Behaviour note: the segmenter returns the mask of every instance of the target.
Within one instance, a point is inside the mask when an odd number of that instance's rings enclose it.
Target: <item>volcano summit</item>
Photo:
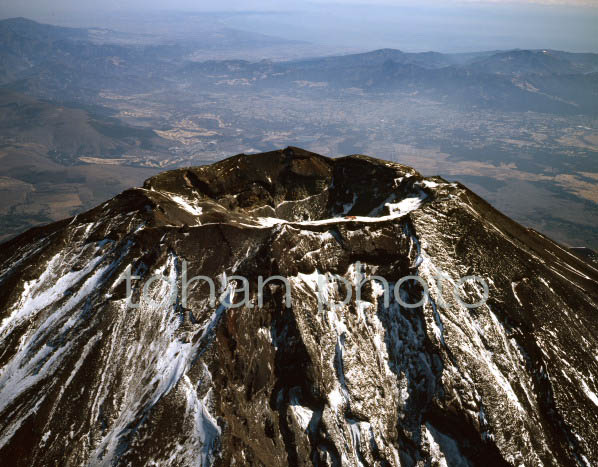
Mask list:
[[[235,156],[212,165],[164,172],[82,215],[30,231],[6,243],[0,253],[0,464],[15,466],[80,465],[196,465],[549,466],[598,466],[598,270],[555,242],[510,220],[462,185],[437,178],[425,178],[409,167],[360,155],[331,159],[291,147],[270,153]],[[363,275],[384,277],[392,286],[408,275],[420,278],[402,283],[399,299],[391,294],[386,304],[381,282],[365,282],[359,299],[344,300]],[[184,263],[189,276],[213,277],[218,299],[211,304],[209,280],[194,281],[184,300],[171,284],[179,284]],[[141,286],[127,298],[127,271],[143,280],[159,275],[145,290],[149,300],[140,300]],[[262,306],[257,307],[259,277],[285,277],[292,287],[289,305],[282,282],[272,281],[263,286]],[[474,309],[465,305],[479,302],[485,293],[479,283],[460,279],[468,276],[482,277],[488,284],[487,299]],[[428,294],[417,308],[400,305],[420,301],[425,284]],[[248,302],[238,307],[240,286]],[[319,308],[318,295],[328,298]]]

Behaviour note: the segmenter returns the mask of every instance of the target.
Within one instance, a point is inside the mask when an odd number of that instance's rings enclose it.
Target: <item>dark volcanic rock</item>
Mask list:
[[[585,260],[593,265],[598,265],[598,253],[586,247],[570,247],[570,251],[579,257]]]
[[[598,465],[598,362],[597,353],[598,271],[550,240],[508,219],[461,185],[425,178],[407,167],[362,156],[330,159],[295,148],[263,154],[236,156],[210,166],[168,171],[76,218],[30,231],[3,245],[0,258],[0,464],[13,465],[414,465],[586,465]],[[381,276],[393,284],[409,274],[419,276],[429,289],[428,299],[418,308],[404,307],[392,294],[386,306],[381,283],[366,280],[360,299],[344,300],[347,288],[365,276]],[[468,308],[454,297],[455,286],[466,303],[480,302],[482,287],[460,277],[477,275],[488,283],[488,300],[477,308]],[[284,286],[275,280],[263,287],[263,306],[258,306],[259,277],[282,276],[290,282],[291,304],[286,307]],[[184,273],[214,279],[218,297],[212,304],[207,279],[191,284],[185,301],[181,285]],[[422,285],[412,281],[403,283],[400,299],[411,304],[422,298]],[[141,278],[133,282],[133,308],[127,306],[126,267]],[[147,284],[147,297],[140,299],[142,285]],[[162,277],[148,284],[150,275]]]

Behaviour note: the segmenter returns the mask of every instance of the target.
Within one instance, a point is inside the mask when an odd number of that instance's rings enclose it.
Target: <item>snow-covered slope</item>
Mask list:
[[[598,466],[598,271],[550,240],[511,221],[461,185],[425,178],[407,167],[362,156],[330,159],[294,148],[264,154],[236,156],[210,166],[166,172],[78,217],[27,232],[2,246],[0,260],[0,465],[387,465],[396,466],[435,465]],[[366,281],[360,300],[344,300],[347,286],[373,275],[387,279],[391,285],[408,275],[419,276],[428,288],[428,299],[418,308],[403,307],[391,293],[386,305],[382,282]],[[284,286],[275,280],[264,287],[263,305],[258,307],[258,280],[276,275],[289,279],[291,304],[286,308]],[[184,274],[214,279],[216,300],[212,304],[207,280],[191,283],[185,301],[181,291]],[[412,280],[403,284],[401,299],[412,304],[422,297],[422,285]],[[459,278],[475,275],[485,279],[489,298],[475,309],[464,305],[482,300],[482,287]],[[128,270],[137,277],[129,300],[125,278]],[[140,300],[142,286],[152,274],[162,277],[146,286],[146,299]],[[246,306],[232,308],[245,296]],[[456,300],[455,286],[466,304]],[[247,291],[239,276],[248,278]]]

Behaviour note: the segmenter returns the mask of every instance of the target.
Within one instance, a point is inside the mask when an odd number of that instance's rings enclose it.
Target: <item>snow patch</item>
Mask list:
[[[303,430],[306,431],[308,428],[310,423],[313,416],[313,411],[307,407],[301,405],[298,399],[297,395],[297,391],[294,387],[290,392],[290,407],[293,414],[295,418]]]
[[[406,198],[397,203],[385,203],[384,206],[388,207],[390,214],[383,216],[361,216],[335,217],[316,220],[302,221],[290,221],[283,219],[271,217],[260,217],[258,216],[250,218],[261,227],[271,227],[284,224],[311,226],[326,225],[347,222],[354,222],[373,223],[386,221],[400,218],[412,211],[419,208],[427,196],[422,190],[418,195]],[[346,205],[342,215],[346,214],[352,208]],[[375,208],[371,213],[378,212]]]
[[[523,307],[523,305],[517,294],[516,289],[517,284],[518,286],[518,282],[512,282],[511,285],[512,291],[515,298],[519,304],[519,305]]]
[[[435,188],[439,186],[439,183],[429,180],[422,180],[421,184],[425,187],[428,188]]]
[[[194,436],[200,446],[199,455],[200,461],[199,465],[210,465],[214,462],[215,452],[218,440],[221,434],[221,430],[213,416],[209,412],[206,406],[206,400],[210,394],[209,392],[203,399],[199,399],[195,390],[188,376],[184,374],[183,379],[183,386],[187,399],[187,406],[194,416]]]
[[[193,205],[182,197],[177,195],[170,195],[169,198],[189,213],[194,216],[200,216],[202,213],[202,208],[198,206]]]
[[[589,388],[584,380],[581,380],[581,383],[582,389],[588,398],[597,406],[598,406],[598,395],[591,390]]]

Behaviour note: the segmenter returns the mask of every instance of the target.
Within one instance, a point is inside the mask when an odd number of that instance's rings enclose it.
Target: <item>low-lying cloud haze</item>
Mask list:
[[[209,1],[174,0],[166,3],[156,0],[105,1],[101,3],[89,0],[35,0],[26,2],[9,1],[0,5],[0,16],[4,18],[21,16],[47,23],[68,26],[97,27],[152,33],[154,24],[162,23],[161,33],[165,32],[164,23],[173,24],[185,13],[189,16],[199,13],[209,13],[209,21],[217,25],[349,50],[366,50],[385,47],[413,51],[467,52],[472,51],[517,48],[548,48],[575,51],[598,52],[598,0],[456,0],[412,2],[383,0],[321,0],[284,2],[264,0],[250,2],[233,0]]]

